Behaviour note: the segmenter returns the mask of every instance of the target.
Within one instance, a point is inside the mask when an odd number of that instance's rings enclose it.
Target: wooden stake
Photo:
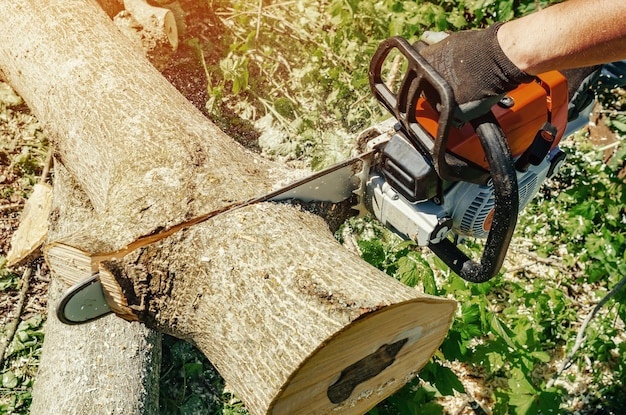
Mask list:
[[[39,181],[33,188],[33,192],[24,206],[20,220],[20,225],[11,238],[11,247],[7,255],[7,266],[12,267],[24,262],[28,259],[40,254],[39,249],[47,237],[49,223],[48,218],[50,213],[52,202],[52,187],[46,183],[52,157],[52,148],[50,148],[47,155],[44,165],[44,169]]]

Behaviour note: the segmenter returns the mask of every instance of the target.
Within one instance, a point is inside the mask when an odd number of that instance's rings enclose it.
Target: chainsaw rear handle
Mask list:
[[[430,159],[441,180],[476,182],[468,178],[477,168],[446,152],[450,126],[456,106],[452,89],[430,64],[402,37],[392,37],[382,42],[372,58],[369,75],[372,92],[388,111],[394,115],[411,141],[421,153]],[[498,273],[502,266],[517,222],[519,203],[518,185],[512,155],[506,138],[495,116],[491,112],[471,122],[483,147],[488,164],[490,180],[493,186],[495,203],[492,222],[480,262],[473,261],[448,239],[435,244],[430,244],[429,248],[463,279],[474,283],[486,282]],[[408,67],[397,93],[393,93],[384,82],[381,74],[383,63],[393,49],[397,49],[407,59]],[[418,124],[416,117],[417,101],[424,96],[430,105],[439,112],[438,126],[436,138]]]

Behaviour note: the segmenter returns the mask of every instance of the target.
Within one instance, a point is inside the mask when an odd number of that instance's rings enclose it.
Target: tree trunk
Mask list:
[[[98,272],[117,314],[192,342],[205,353],[253,414],[270,413],[363,413],[411,379],[433,354],[448,330],[456,306],[451,300],[424,296],[380,272],[339,246],[321,219],[292,205],[269,203],[241,204],[267,191],[291,172],[244,149],[224,134],[183,98],[115,28],[109,18],[92,1],[50,0],[43,9],[34,1],[3,0],[5,12],[0,28],[9,37],[0,46],[0,66],[7,79],[23,97],[53,138],[56,157],[88,197],[95,213],[86,221],[60,216],[54,220],[76,224],[75,230],[46,245],[46,257],[53,271],[70,285]]]
[[[79,415],[146,415],[159,414],[159,384],[161,345],[160,334],[138,323],[131,324],[112,315],[83,326],[66,326],[57,319],[54,308],[67,286],[55,277],[50,284],[48,298],[50,303],[48,316],[45,325],[45,340],[39,369],[32,393],[33,399],[30,409],[32,415],[52,414]]]
[[[62,324],[56,316],[56,306],[67,286],[55,274],[48,289],[48,315],[45,326],[45,340],[39,369],[33,391],[33,400],[29,412],[34,415],[51,414],[82,415],[86,413],[108,415],[147,415],[159,413],[159,382],[161,343],[159,334],[139,323],[130,324],[112,315],[82,326],[70,326]],[[77,222],[89,220],[93,213],[89,200],[76,185],[62,166],[56,165],[55,170],[53,210],[57,219],[47,233],[53,239],[69,232]]]

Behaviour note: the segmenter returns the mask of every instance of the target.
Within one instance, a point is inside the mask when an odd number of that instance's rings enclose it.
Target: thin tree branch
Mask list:
[[[585,332],[590,323],[600,310],[616,293],[620,291],[623,286],[626,285],[626,276],[619,281],[611,291],[604,296],[589,314],[588,314],[578,332],[575,343],[571,351],[563,362],[560,368],[555,375],[546,386],[551,387],[560,375],[571,366],[574,357],[586,339]]]
[[[6,356],[5,356],[8,346],[12,341],[16,331],[20,318],[29,286],[29,282],[32,271],[30,267],[27,267],[24,272],[21,279],[21,288],[15,315],[12,320],[7,326],[5,337],[0,343],[0,366],[1,366]]]

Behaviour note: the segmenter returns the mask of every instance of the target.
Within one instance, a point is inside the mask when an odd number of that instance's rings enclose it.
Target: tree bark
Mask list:
[[[49,131],[59,161],[84,192],[94,209],[88,221],[57,217],[78,227],[46,245],[46,257],[53,271],[70,285],[98,272],[117,314],[192,342],[205,353],[253,414],[329,413],[340,409],[347,413],[363,413],[414,377],[435,351],[448,330],[455,308],[454,301],[422,295],[380,272],[339,246],[321,219],[294,206],[274,203],[242,203],[270,190],[277,181],[293,173],[242,148],[211,123],[187,101],[137,52],[93,1],[49,0],[43,9],[35,1],[2,0],[5,13],[0,29],[9,36],[0,46],[0,68]]]
[[[136,251],[121,260],[105,264],[123,286],[132,280],[132,288],[125,290],[129,304],[140,320],[157,329],[193,342],[216,366],[229,385],[238,392],[252,413],[306,414],[327,413],[337,410],[358,414],[363,413],[414,376],[437,348],[451,321],[454,304],[437,298],[425,297],[373,268],[356,256],[342,249],[319,217],[281,204],[260,204],[237,210],[175,234],[166,239]]]

